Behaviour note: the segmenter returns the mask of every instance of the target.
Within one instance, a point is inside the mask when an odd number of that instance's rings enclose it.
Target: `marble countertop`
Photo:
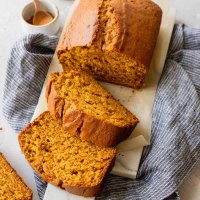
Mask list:
[[[0,61],[1,65],[0,82],[0,100],[2,100],[3,92],[3,85],[6,73],[6,65],[10,50],[15,41],[24,34],[21,28],[20,19],[20,12],[24,5],[28,3],[28,0],[14,0],[10,1],[2,1],[0,8],[0,47]],[[34,196],[33,200],[38,200],[36,189],[32,172],[32,170],[28,164],[23,165],[23,169],[20,163],[25,161],[20,151],[17,141],[17,135],[16,135],[3,117],[2,110],[2,106],[0,103],[0,127],[4,128],[0,133],[0,151],[1,149],[1,142],[3,137],[3,141],[7,140],[9,145],[3,152],[6,156],[9,161],[14,167],[17,171],[25,180],[28,186],[33,190]],[[171,7],[175,7],[177,11],[177,15],[176,20],[177,23],[184,23],[189,26],[200,28],[200,0],[173,0],[171,3]],[[182,184],[179,190],[180,195],[182,200],[200,200],[200,165],[194,169],[189,177]],[[61,28],[64,23],[67,14],[65,11],[68,7],[72,5],[73,1],[71,0],[51,0],[56,4],[60,10],[61,18]]]

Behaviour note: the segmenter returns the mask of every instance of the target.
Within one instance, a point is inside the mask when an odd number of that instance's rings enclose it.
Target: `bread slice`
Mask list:
[[[62,124],[61,120],[53,119],[49,112],[44,112],[21,132],[18,139],[22,150],[26,158],[32,167],[44,180],[75,194],[85,196],[95,196],[100,193],[105,176],[111,169],[114,163],[116,152],[116,148],[104,148],[93,145],[87,142],[83,142],[78,138],[74,137],[62,128]]]
[[[64,31],[57,48],[57,53],[59,60],[62,65],[64,70],[72,69],[81,69],[93,75],[98,80],[109,82],[134,88],[141,88],[143,85],[144,79],[148,71],[158,36],[162,15],[162,11],[159,6],[150,0],[80,0],[78,5]]]
[[[22,179],[18,176],[16,172],[11,166],[3,155],[4,154],[0,153],[0,199],[3,200],[31,200],[32,198],[32,192],[25,184]]]
[[[102,87],[93,77],[82,71],[69,70],[64,73],[52,73],[49,78],[46,91],[46,96],[49,110],[54,118],[63,118],[63,127],[75,136],[79,136],[84,141],[88,141],[100,146],[108,147],[115,146],[120,142],[127,138],[132,132],[138,121],[136,117],[111,96],[111,94]]]

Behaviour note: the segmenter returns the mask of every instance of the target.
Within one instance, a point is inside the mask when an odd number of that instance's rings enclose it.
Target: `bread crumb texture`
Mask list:
[[[93,77],[87,74],[82,71],[76,70],[69,70],[65,73],[54,73],[50,75],[50,79],[59,97],[65,99],[65,106],[63,106],[66,110],[70,107],[75,104],[77,108],[87,115],[95,117],[95,118],[109,123],[119,127],[123,127],[134,126],[138,123],[138,119],[129,111],[116,100],[112,96],[109,92],[104,89],[98,82],[93,79]],[[59,106],[58,107],[59,110]]]
[[[29,162],[33,168],[45,181],[50,182],[62,188],[69,186],[80,187],[92,187],[96,186],[101,183],[105,175],[108,171],[115,158],[116,154],[116,148],[104,148],[93,145],[87,142],[84,142],[77,138],[72,136],[66,131],[62,128],[62,124],[61,120],[56,120],[51,116],[49,112],[44,112],[30,125],[21,132],[19,136],[19,142],[23,152],[26,158]]]
[[[5,158],[1,152],[0,155],[0,200],[31,200],[32,198],[32,193],[30,189],[26,186],[22,179],[18,176],[16,172],[10,165]]]
[[[69,69],[81,69],[89,73],[94,76],[94,78],[98,80],[117,84],[129,87],[137,88],[141,88],[143,86],[144,76],[146,75],[147,71],[144,65],[140,64],[138,61],[131,59],[124,55],[117,52],[113,52],[102,50],[94,46],[90,47],[74,47],[68,51],[64,51],[59,53],[59,60],[63,67],[66,72]]]

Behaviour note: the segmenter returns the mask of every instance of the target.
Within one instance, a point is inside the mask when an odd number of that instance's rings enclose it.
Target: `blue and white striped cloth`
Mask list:
[[[173,34],[163,73],[159,83],[154,104],[151,145],[145,148],[142,157],[137,177],[137,181],[112,175],[108,176],[102,195],[96,200],[116,200],[176,200],[180,199],[176,191],[181,183],[190,173],[192,169],[200,159],[200,104],[199,100],[200,90],[200,30],[190,28],[183,25],[175,25]],[[17,42],[13,48],[9,59],[7,75],[5,86],[3,104],[4,115],[17,133],[25,126],[29,123],[37,103],[44,80],[57,43],[57,38],[38,34],[27,36]],[[42,198],[46,187],[37,176],[36,181],[40,198]]]

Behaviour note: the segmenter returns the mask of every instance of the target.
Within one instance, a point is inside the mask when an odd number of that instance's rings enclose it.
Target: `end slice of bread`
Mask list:
[[[3,155],[4,154],[0,153],[0,199],[3,200],[31,200],[32,198],[32,192],[26,185],[23,181],[17,174],[16,172],[11,166]]]
[[[18,139],[22,150],[26,158],[32,167],[44,180],[62,188],[72,193],[83,196],[97,196],[100,192],[102,188],[102,185],[107,173],[112,169],[116,155],[116,148],[105,148],[96,146],[71,135],[70,133],[62,128],[62,121],[59,119],[54,119],[49,112],[44,112],[21,132]]]

